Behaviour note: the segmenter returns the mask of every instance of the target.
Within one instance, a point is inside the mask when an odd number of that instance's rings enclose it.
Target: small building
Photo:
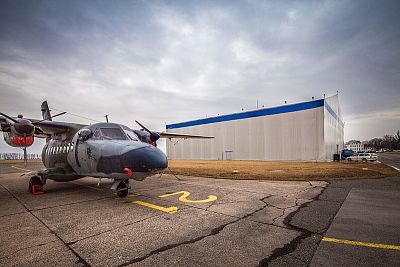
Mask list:
[[[275,107],[258,109],[249,111],[171,124],[166,125],[166,131],[171,132],[214,136],[214,139],[188,139],[177,142],[173,140],[167,141],[166,150],[169,159],[189,159],[220,160],[228,158],[234,160],[298,161],[332,161],[334,153],[340,152],[344,147],[344,126],[337,95],[327,98],[292,104],[287,104]]]
[[[364,151],[364,148],[360,141],[354,141],[356,142],[351,142],[347,144],[346,145],[346,149],[351,150],[354,152],[358,153],[359,152]]]

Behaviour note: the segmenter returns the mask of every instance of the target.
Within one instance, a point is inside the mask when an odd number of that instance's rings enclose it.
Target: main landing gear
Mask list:
[[[29,183],[28,188],[28,192],[33,194],[36,195],[42,194],[44,193],[44,189],[45,179],[35,175],[36,176],[31,177]]]
[[[115,180],[111,188],[111,189],[115,190],[118,197],[123,198],[127,196],[129,192],[129,180]]]

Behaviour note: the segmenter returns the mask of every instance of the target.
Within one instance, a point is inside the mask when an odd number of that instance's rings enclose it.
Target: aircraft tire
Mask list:
[[[122,182],[118,185],[117,190],[117,196],[121,198],[125,198],[128,194],[129,189],[128,188],[124,182]]]

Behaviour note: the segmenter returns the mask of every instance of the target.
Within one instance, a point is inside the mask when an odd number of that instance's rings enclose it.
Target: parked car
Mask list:
[[[377,154],[373,153],[360,153],[355,155],[354,155],[347,158],[348,161],[359,161],[366,162],[368,161],[373,162],[377,160]]]

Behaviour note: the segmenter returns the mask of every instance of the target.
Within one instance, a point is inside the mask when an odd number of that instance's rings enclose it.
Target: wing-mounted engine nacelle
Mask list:
[[[151,134],[144,130],[134,130],[134,131],[137,135],[139,137],[140,141],[148,143],[156,147],[157,147],[156,139],[155,141],[152,140],[151,135]]]
[[[27,147],[31,146],[34,142],[34,135],[27,135],[26,137],[12,133],[13,132],[3,132],[4,139],[7,144],[14,147]]]

